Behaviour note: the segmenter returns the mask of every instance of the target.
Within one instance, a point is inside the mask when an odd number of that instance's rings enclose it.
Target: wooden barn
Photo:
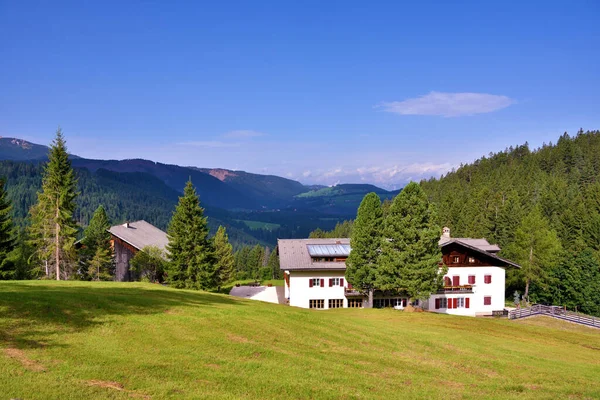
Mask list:
[[[168,243],[168,238],[166,233],[145,221],[141,220],[140,221],[130,222],[120,225],[112,226],[109,231],[115,258],[115,281],[132,281],[133,277],[130,271],[130,260],[137,252],[148,246],[154,246],[166,252],[166,246]]]

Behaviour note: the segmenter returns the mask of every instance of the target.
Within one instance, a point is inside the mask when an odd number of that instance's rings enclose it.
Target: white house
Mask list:
[[[491,315],[493,311],[500,311],[504,310],[505,268],[519,268],[518,265],[497,255],[500,249],[497,245],[490,245],[485,239],[451,238],[449,229],[445,227],[440,242],[443,258],[442,263],[448,267],[448,271],[444,278],[444,287],[420,305],[424,308],[436,312],[468,316]],[[331,308],[362,307],[367,304],[365,296],[351,287],[345,278],[345,261],[351,251],[348,239],[280,239],[277,244],[280,257],[280,268],[284,271],[285,283],[285,296],[290,305],[305,308],[327,309]],[[401,309],[406,306],[408,299],[400,294],[375,292],[374,307],[393,307]]]

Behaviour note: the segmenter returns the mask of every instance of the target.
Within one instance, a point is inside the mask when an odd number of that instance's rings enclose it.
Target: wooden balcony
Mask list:
[[[473,293],[473,285],[461,285],[457,286],[445,286],[436,293],[440,294],[454,294],[469,293]]]
[[[345,288],[345,296],[348,297],[363,297],[364,295],[362,293],[355,289],[351,288]]]

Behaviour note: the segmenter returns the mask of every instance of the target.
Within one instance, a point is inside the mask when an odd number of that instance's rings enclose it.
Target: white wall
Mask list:
[[[344,275],[344,271],[290,271],[290,288],[286,295],[289,299],[289,304],[296,307],[309,308],[309,300],[313,300],[324,299],[324,309],[328,309],[328,299],[343,299],[343,306],[347,308],[347,300],[345,296],[345,287],[347,287],[347,282]],[[309,279],[314,278],[324,279],[325,287],[309,287]],[[338,286],[329,287],[329,278],[344,278],[344,287]]]
[[[428,302],[428,309],[431,311],[456,315],[466,315],[470,316],[481,315],[491,315],[492,311],[503,310],[505,302],[505,269],[500,267],[449,267],[446,275],[452,280],[452,276],[459,276],[460,280],[459,284],[464,285],[468,284],[468,275],[475,275],[476,279],[473,289],[473,293],[455,294],[438,294],[432,295]],[[470,308],[442,309],[435,309],[435,298],[456,298],[459,297],[470,297]],[[484,284],[484,275],[492,275],[492,280],[490,284]],[[484,305],[484,297],[491,296],[491,305],[488,306]]]

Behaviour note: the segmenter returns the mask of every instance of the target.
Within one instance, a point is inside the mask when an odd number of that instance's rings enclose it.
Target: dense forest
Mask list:
[[[562,135],[556,144],[545,144],[540,148],[531,151],[527,143],[480,159],[471,164],[463,166],[441,178],[420,182],[431,200],[437,206],[440,224],[450,227],[453,237],[483,237],[503,248],[501,255],[514,261],[538,263],[535,275],[531,277],[531,300],[563,305],[596,315],[600,315],[600,131],[580,131],[574,136]],[[507,297],[512,298],[514,291],[525,291],[523,271],[510,271],[507,281]],[[519,253],[528,232],[534,237],[538,234],[538,242],[532,243],[530,254],[525,257]],[[545,245],[546,251],[534,252]]]

